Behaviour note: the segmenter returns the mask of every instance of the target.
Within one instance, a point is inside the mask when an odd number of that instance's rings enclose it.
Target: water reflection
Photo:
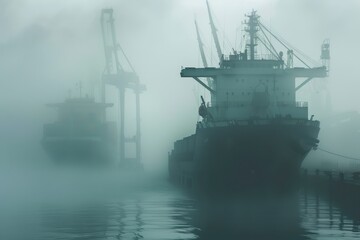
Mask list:
[[[299,209],[301,210],[303,217],[302,225],[311,230],[320,238],[329,239],[337,239],[341,238],[356,239],[360,237],[359,230],[359,223],[360,215],[354,214],[359,211],[360,206],[356,203],[350,204],[351,200],[351,196],[347,195],[340,196],[334,192],[329,191],[324,193],[316,190],[308,192],[307,190],[303,190],[300,194],[304,200],[300,202]]]
[[[43,239],[92,239],[96,238],[101,239],[105,239],[106,235],[106,230],[108,223],[109,209],[104,206],[94,205],[90,206],[75,206],[58,208],[51,206],[44,207],[42,210],[41,220],[43,228],[42,235]]]
[[[199,239],[203,240],[220,239],[305,239],[337,239],[341,238],[354,239],[360,237],[359,230],[360,218],[343,210],[340,203],[334,198],[324,196],[305,190],[296,195],[290,196],[260,198],[245,196],[229,199],[193,198],[169,186],[167,188],[142,192],[134,197],[114,199],[96,204],[63,207],[49,206],[41,208],[42,230],[43,239],[181,239]]]
[[[309,233],[300,226],[301,222],[297,200],[297,196],[277,197],[263,197],[244,196],[240,197],[227,199],[203,199],[197,202],[197,207],[191,218],[192,220],[190,224],[196,226],[197,231],[194,232],[196,239],[308,239]]]

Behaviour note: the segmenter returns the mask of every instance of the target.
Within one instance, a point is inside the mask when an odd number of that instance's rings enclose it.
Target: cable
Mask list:
[[[300,54],[301,56],[305,58],[314,65],[319,65],[319,62],[315,60],[307,55],[302,51],[294,46],[290,44],[291,43],[287,41],[277,33],[277,35],[279,38],[280,39],[292,49],[296,52]]]
[[[348,159],[353,160],[359,160],[360,162],[360,158],[351,157],[336,153],[323,149],[318,147],[317,149],[321,151],[325,152],[329,154],[337,156]]]
[[[259,21],[259,25],[261,26],[268,32],[281,44],[288,50],[292,50],[285,44],[276,36],[270,31]],[[294,51],[293,55],[306,66],[306,67],[311,68],[308,64],[304,62],[301,58],[297,56],[297,53],[296,55]]]
[[[320,65],[320,63],[307,55],[299,49],[292,45],[278,33],[274,32],[274,30],[271,31],[267,30],[270,34],[272,34],[276,35],[279,39],[280,40],[293,50],[298,53],[304,58],[310,62],[314,65],[316,66]],[[265,24],[259,23],[262,25],[266,28],[267,27],[263,25]]]
[[[119,43],[118,46],[118,47],[122,53],[126,60],[132,71],[136,74],[136,72],[133,67],[127,56],[124,51],[120,45]]]
[[[272,49],[274,51],[273,55],[274,54],[280,61],[281,59],[273,45],[263,30],[260,24],[259,27],[261,31],[270,45]]]
[[[280,58],[279,56],[278,58],[276,51],[275,53],[271,50],[269,46],[266,45],[265,41],[263,41],[259,36],[258,39],[267,49],[273,56],[279,60]]]

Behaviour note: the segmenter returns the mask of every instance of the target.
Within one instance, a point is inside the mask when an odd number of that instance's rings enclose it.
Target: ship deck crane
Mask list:
[[[204,68],[208,68],[208,65],[204,49],[203,47],[204,45],[201,38],[198,25],[196,19],[195,20],[195,25],[197,37],[200,53]],[[213,88],[212,80],[211,78],[207,78],[207,83],[211,90],[212,87]],[[199,79],[196,80],[201,84],[202,84],[202,81]],[[207,87],[206,85],[205,88]],[[213,93],[215,92],[210,92]]]
[[[134,143],[136,146],[136,155],[134,160],[138,163],[140,163],[141,153],[141,143],[140,120],[140,93],[145,90],[145,86],[140,83],[139,78],[129,60],[121,47],[118,43],[116,37],[116,33],[114,24],[113,9],[103,9],[101,13],[101,26],[105,57],[105,68],[102,77],[102,101],[105,102],[106,94],[106,84],[114,86],[118,89],[119,95],[120,120],[119,139],[119,153],[120,163],[124,164],[127,159],[125,145],[126,142]],[[136,112],[136,133],[134,137],[128,138],[125,137],[125,89],[131,89],[135,92]],[[120,64],[119,55],[119,49],[122,54],[131,70],[132,71],[126,71],[124,67]]]
[[[219,60],[220,61],[222,60],[222,56],[223,56],[219,41],[217,34],[217,30],[214,23],[211,12],[210,6],[208,1],[206,1],[208,12],[210,23],[212,33],[214,40],[214,41],[216,48]]]
[[[199,31],[198,25],[196,20],[195,19],[195,24],[197,36],[201,57],[203,64],[204,67],[208,67],[208,65],[205,54],[203,46],[203,41],[202,43],[201,37]]]

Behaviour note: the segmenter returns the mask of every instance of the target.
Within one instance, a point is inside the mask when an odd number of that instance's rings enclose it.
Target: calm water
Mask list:
[[[358,239],[360,235],[359,230],[360,218],[351,209],[343,210],[340,204],[315,194],[302,191],[293,196],[285,196],[274,198],[262,198],[245,196],[231,199],[195,198],[167,183],[164,178],[150,177],[144,177],[116,178],[113,173],[104,175],[94,174],[68,174],[64,176],[45,173],[39,174],[21,174],[16,182],[4,182],[0,184],[2,192],[0,223],[0,239],[147,239],[341,239]]]

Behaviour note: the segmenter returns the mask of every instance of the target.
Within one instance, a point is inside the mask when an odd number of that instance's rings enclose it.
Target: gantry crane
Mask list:
[[[105,68],[102,77],[102,101],[105,102],[106,94],[106,84],[114,86],[118,89],[119,97],[120,122],[119,135],[119,156],[120,164],[125,164],[131,160],[137,161],[135,163],[140,164],[141,152],[140,116],[140,93],[145,90],[145,86],[140,83],[139,78],[126,55],[121,47],[118,43],[116,37],[116,33],[114,24],[113,9],[103,9],[101,13],[101,26],[105,56]],[[136,106],[136,132],[135,136],[128,138],[125,137],[125,95],[126,89],[134,90]],[[132,159],[126,158],[125,142],[134,143],[136,146],[136,156]],[[119,56],[119,51],[125,59],[131,71],[126,71],[120,63]]]

